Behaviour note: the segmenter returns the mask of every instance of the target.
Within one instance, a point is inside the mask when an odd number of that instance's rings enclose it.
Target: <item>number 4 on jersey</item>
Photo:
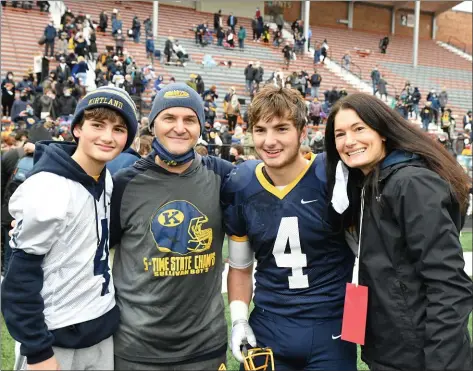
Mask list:
[[[307,266],[307,259],[306,254],[302,253],[299,236],[298,217],[283,217],[281,221],[275,243],[273,249],[273,253],[275,260],[277,266],[283,268],[292,268],[292,275],[288,277],[289,285],[289,289],[296,289],[307,288],[309,285],[307,275],[303,274],[303,268]],[[290,252],[285,254],[286,246],[289,245]]]

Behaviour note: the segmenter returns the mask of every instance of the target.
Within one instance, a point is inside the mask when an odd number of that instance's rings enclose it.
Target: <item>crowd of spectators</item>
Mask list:
[[[141,43],[141,22],[138,16],[134,16],[129,29],[125,31],[120,11],[114,8],[110,14],[102,10],[97,20],[82,12],[75,14],[68,8],[61,18],[60,27],[56,28],[51,21],[45,28],[39,43],[44,45],[44,52],[34,56],[33,68],[26,71],[21,81],[16,83],[13,75],[10,71],[2,82],[2,98],[3,120],[11,119],[12,123],[4,132],[11,133],[1,149],[5,150],[17,143],[12,139],[17,132],[26,133],[36,124],[43,124],[54,140],[71,140],[68,124],[78,102],[92,88],[111,85],[124,89],[133,97],[141,113],[146,106],[143,102],[142,95],[148,86],[152,91],[151,99],[164,85],[176,81],[172,76],[167,83],[162,75],[156,76],[154,70],[155,58],[163,58],[163,63],[185,66],[191,57],[180,42],[171,35],[165,40],[162,52],[155,49],[151,21],[149,16],[143,22],[146,53],[149,63],[141,67],[125,47],[127,42]],[[201,139],[209,154],[217,154],[230,160],[234,154],[241,161],[248,156],[253,156],[251,135],[247,131],[247,116],[242,107],[250,103],[255,93],[266,83],[297,90],[307,99],[308,121],[311,126],[306,144],[316,153],[323,149],[323,132],[319,128],[327,117],[333,104],[348,94],[346,88],[335,86],[319,95],[324,79],[317,66],[328,57],[329,46],[326,38],[323,42],[314,41],[314,71],[289,71],[291,62],[302,56],[305,43],[310,46],[312,34],[310,28],[308,38],[304,38],[303,23],[299,18],[291,24],[292,38],[283,40],[284,18],[279,14],[274,20],[276,28],[271,29],[257,8],[251,26],[253,43],[271,43],[275,46],[283,45],[282,51],[287,71],[279,69],[266,74],[261,61],[249,62],[244,71],[245,93],[250,96],[247,102],[238,93],[236,87],[231,87],[225,92],[222,108],[218,106],[217,85],[206,90],[202,74],[192,73],[186,83],[201,95],[205,106],[206,131]],[[426,106],[420,110],[421,92],[407,84],[394,101],[392,108],[400,112],[405,118],[420,119],[426,129],[432,124],[438,124],[447,135],[448,140],[452,141],[454,137],[455,119],[448,105],[448,95],[445,89],[438,94],[434,90],[428,93]],[[238,24],[238,18],[231,13],[224,19],[221,10],[214,14],[212,30],[206,20],[192,28],[195,33],[195,43],[203,47],[210,44],[232,49],[238,47],[243,52],[248,35],[244,26]],[[372,72],[373,94],[378,94],[387,101],[389,84],[376,67]],[[108,45],[99,53],[97,46],[97,36],[112,35],[116,46]],[[350,70],[351,55],[348,50],[342,60],[345,69]],[[471,128],[471,112],[466,117],[465,129]],[[50,5],[45,2],[38,2],[42,11],[47,11]],[[230,150],[231,145],[243,147],[243,153],[239,148]],[[51,68],[49,63],[55,60],[58,66]],[[220,108],[223,113],[221,120],[218,114]],[[231,69],[231,60],[226,64]]]

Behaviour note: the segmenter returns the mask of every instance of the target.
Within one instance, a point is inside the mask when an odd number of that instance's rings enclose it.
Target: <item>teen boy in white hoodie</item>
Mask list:
[[[35,166],[27,179],[12,196],[9,206],[10,213],[17,221],[10,244],[13,250],[7,274],[2,285],[2,312],[8,329],[13,338],[21,344],[21,359],[17,359],[16,366],[30,370],[91,370],[95,369],[114,370],[113,337],[119,322],[119,311],[115,301],[114,288],[109,266],[109,228],[110,200],[113,187],[112,178],[104,165],[129,147],[135,137],[137,126],[136,108],[130,96],[123,90],[112,87],[101,87],[88,94],[77,106],[71,126],[71,130],[77,143],[42,142],[36,145],[35,156]]]

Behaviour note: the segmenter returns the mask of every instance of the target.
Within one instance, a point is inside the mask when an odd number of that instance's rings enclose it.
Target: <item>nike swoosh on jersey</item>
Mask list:
[[[333,340],[337,339],[341,337],[341,335],[336,336],[332,335],[332,340]]]
[[[309,204],[307,203],[317,202],[318,200],[319,199],[306,201],[302,199],[301,202],[301,204]]]

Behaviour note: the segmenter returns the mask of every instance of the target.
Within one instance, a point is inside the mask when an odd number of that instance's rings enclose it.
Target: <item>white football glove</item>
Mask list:
[[[232,352],[235,358],[241,363],[245,362],[244,361],[241,348],[243,345],[248,344],[253,347],[257,346],[256,338],[247,320],[241,319],[234,322],[232,329],[231,342],[231,346]]]

